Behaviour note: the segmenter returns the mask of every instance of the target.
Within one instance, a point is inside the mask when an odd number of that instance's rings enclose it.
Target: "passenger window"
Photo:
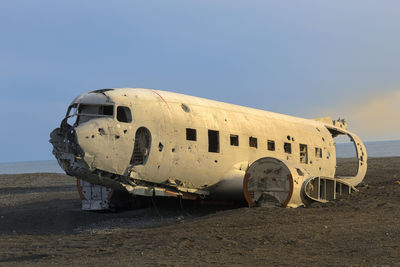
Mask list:
[[[219,131],[212,130],[208,130],[208,134],[209,148],[209,152],[219,153]]]
[[[322,149],[317,147],[315,149],[315,157],[318,158],[322,158]]]
[[[268,140],[267,142],[267,146],[268,150],[273,151],[275,151],[275,141],[271,140]]]
[[[299,145],[300,149],[300,163],[304,163],[307,164],[308,162],[308,152],[307,145],[303,144],[301,144]]]
[[[118,121],[128,123],[132,121],[131,112],[129,108],[128,107],[120,106],[117,109],[117,119]]]
[[[197,140],[197,136],[196,129],[186,128],[186,140],[195,141]]]
[[[231,133],[230,138],[230,145],[233,146],[239,146],[239,140],[238,135],[232,135]]]
[[[249,137],[249,146],[252,147],[257,148],[257,138],[255,137]]]
[[[291,143],[286,143],[285,141],[284,146],[284,152],[290,154],[292,153],[291,148]]]

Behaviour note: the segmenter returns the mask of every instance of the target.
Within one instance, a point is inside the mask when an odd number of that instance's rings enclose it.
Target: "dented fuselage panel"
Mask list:
[[[358,184],[365,176],[367,156],[364,145],[357,136],[347,131],[347,125],[343,121],[333,122],[327,118],[310,120],[184,95],[164,91],[132,88],[94,90],[76,97],[69,107],[67,114],[60,126],[51,133],[51,142],[54,148],[53,153],[66,173],[91,183],[119,190],[126,190],[134,194],[144,195],[175,196],[194,198],[244,199],[243,190],[243,179],[249,166],[259,159],[267,157],[274,158],[303,170],[311,177],[335,177],[336,155],[333,137],[339,134],[349,135],[355,144],[359,160],[359,173],[354,177],[340,177],[343,181],[351,186]]]

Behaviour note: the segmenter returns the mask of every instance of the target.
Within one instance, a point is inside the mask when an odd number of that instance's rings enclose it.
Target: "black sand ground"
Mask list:
[[[80,200],[75,188],[75,181],[65,175],[51,174],[0,175],[0,265],[88,265],[120,265],[124,266],[161,265],[193,265],[300,266],[400,266],[400,157],[387,158],[373,158],[368,161],[369,167],[367,176],[357,193],[326,204],[314,203],[310,207],[297,209],[267,208],[187,206],[185,202],[182,210],[178,202],[167,205],[158,202],[157,207],[111,213],[84,212],[80,210]],[[345,160],[344,170],[349,169],[351,164]]]

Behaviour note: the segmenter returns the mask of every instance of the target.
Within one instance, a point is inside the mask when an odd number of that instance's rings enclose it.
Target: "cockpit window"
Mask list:
[[[70,106],[69,106],[66,116],[69,117],[67,116],[72,116],[76,114],[77,106],[76,102],[75,104],[74,104]]]
[[[119,106],[117,109],[117,119],[118,121],[128,123],[132,121],[132,119],[131,112],[129,108],[124,106]]]
[[[67,121],[67,122],[69,125],[73,125],[75,123],[76,119],[75,115],[77,114],[77,105],[76,103],[72,105],[68,108],[68,110],[66,115]]]
[[[92,119],[105,117],[109,117],[114,118],[114,105],[107,105],[85,104],[79,104],[81,105],[76,104],[71,105],[68,110],[66,115],[68,124],[74,125],[74,120],[77,115],[76,125],[78,125],[88,121]],[[116,117],[119,122],[129,123],[132,121],[132,117],[131,113],[130,108],[123,106],[118,106],[117,111]]]
[[[103,106],[103,114],[106,115],[112,116],[113,114],[113,106]]]
[[[83,123],[95,118],[102,117],[109,117],[113,116],[113,106],[111,105],[96,105],[81,104],[78,108],[78,124]]]
[[[81,104],[78,111],[79,115],[85,115],[104,116],[112,116],[113,114],[113,106],[111,105],[91,105]]]

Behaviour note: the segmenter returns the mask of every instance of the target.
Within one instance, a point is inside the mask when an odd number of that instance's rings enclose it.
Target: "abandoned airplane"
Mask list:
[[[342,194],[350,194],[365,176],[367,167],[367,156],[365,147],[359,137],[347,130],[347,123],[343,120],[332,121],[329,117],[311,120],[169,92],[156,90],[131,88],[97,90],[85,93],[73,100],[61,125],[50,134],[54,154],[60,165],[68,175],[77,177],[78,189],[82,199],[82,210],[108,209],[111,194],[124,191],[136,196],[163,197],[176,197],[184,199],[201,199],[246,200],[250,206],[272,206],[293,207],[303,206],[313,201],[327,202]],[[334,138],[339,135],[347,135],[354,144],[358,161],[357,175],[349,177],[336,177],[336,152]]]

